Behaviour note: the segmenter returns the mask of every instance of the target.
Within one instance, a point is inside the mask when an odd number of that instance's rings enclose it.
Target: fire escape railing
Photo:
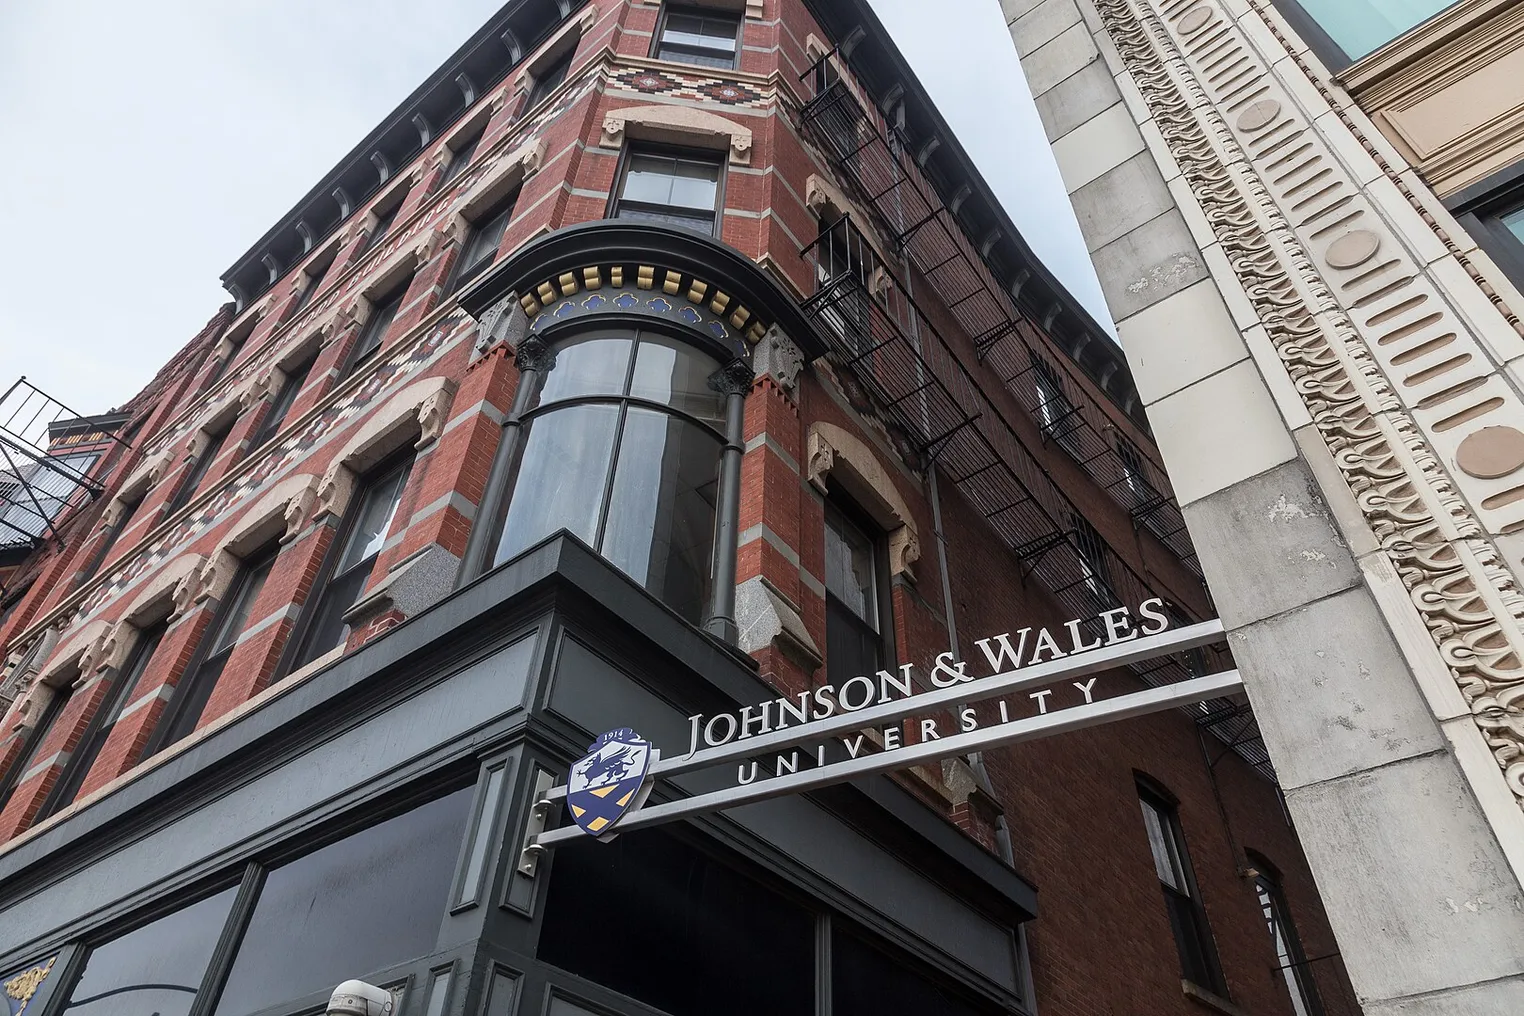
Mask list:
[[[44,538],[58,535],[58,526],[66,514],[85,506],[102,492],[102,488],[89,474],[101,454],[97,444],[106,439],[93,430],[97,448],[73,450],[55,435],[55,427],[62,422],[80,419],[79,415],[31,384],[23,376],[0,395],[0,553],[28,550],[39,545]],[[124,444],[113,434],[108,440]]]
[[[801,112],[807,130],[867,205],[875,224],[887,231],[961,331],[976,340],[949,341],[955,331],[937,323],[846,214],[828,225],[801,253],[814,269],[818,289],[803,305],[817,322],[837,365],[868,392],[896,440],[920,458],[923,470],[940,469],[1020,562],[1021,577],[1045,588],[1070,616],[1088,618],[1113,607],[1136,605],[1154,594],[1148,583],[1094,531],[1010,422],[1016,409],[1036,419],[1043,440],[1057,443],[1115,496],[1152,530],[1199,573],[1182,517],[1175,532],[1160,522],[1180,515],[1161,478],[1127,476],[1133,465],[1100,436],[1065,390],[1050,390],[1054,366],[1021,336],[1016,311],[967,269],[955,275],[947,270],[968,243],[944,207],[925,196],[931,186],[899,162],[904,147],[886,140],[842,81],[831,81]],[[1216,700],[1184,710],[1272,782],[1275,776],[1252,713],[1239,702]],[[1170,683],[1219,668],[1226,656],[1214,647],[1131,668],[1148,685]],[[992,355],[997,346],[1019,351],[1027,365],[1006,373],[1013,361]],[[860,112],[851,119],[834,119],[821,111],[847,102]],[[942,255],[915,241],[917,235],[946,237]],[[993,370],[1004,383],[987,389],[978,376]],[[1041,373],[1031,387],[1012,384],[1029,372]],[[1080,629],[1095,637],[1101,625],[1097,620]],[[907,230],[890,228],[899,220],[913,223]]]
[[[1193,574],[1202,575],[1182,515],[1161,468],[1118,433],[1093,402],[1070,398],[1068,388],[1086,391],[1073,376],[1076,368],[1067,357],[1047,357],[1022,330],[1024,318],[1013,297],[997,283],[985,262],[917,165],[900,130],[866,111],[843,78],[825,72],[834,53],[826,55],[805,74],[815,76],[818,93],[801,111],[802,125],[863,203],[866,213],[902,256],[938,294],[981,360],[1000,377],[1019,403],[1042,422],[1052,414],[1063,418],[1045,425],[1049,437],[1130,513],[1135,525],[1150,530]]]

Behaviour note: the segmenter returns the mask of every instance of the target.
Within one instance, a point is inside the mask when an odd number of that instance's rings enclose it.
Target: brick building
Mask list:
[[[34,470],[54,469],[86,434],[97,457],[6,552],[1,633],[10,706],[0,743],[0,972],[12,1012],[301,1013],[320,1009],[334,985],[354,976],[394,990],[405,1013],[858,1013],[1355,1012],[1323,912],[1247,706],[1219,700],[522,859],[535,796],[604,730],[631,724],[674,754],[687,740],[687,718],[909,667],[922,681],[943,652],[978,661],[978,639],[1162,601],[1178,625],[1215,613],[1122,355],[1027,249],[865,3],[786,0],[677,4],[516,0],[503,8],[225,274],[233,299],[141,395],[108,416],[53,420]],[[1098,676],[1098,699],[1227,667],[1226,653],[1212,648]],[[658,801],[713,788],[698,773],[659,784]],[[919,722],[878,739],[927,737]]]

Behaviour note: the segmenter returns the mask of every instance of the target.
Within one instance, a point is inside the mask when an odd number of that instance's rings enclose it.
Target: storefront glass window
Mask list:
[[[1456,0],[1296,0],[1302,9],[1323,29],[1351,60],[1359,59],[1453,5]]]
[[[581,538],[687,619],[700,624],[708,607],[725,399],[707,383],[719,363],[693,348],[651,333],[605,333],[581,337],[557,348],[556,358],[524,418],[526,435],[493,565],[505,562],[563,527]]]
[[[893,1012],[915,1013],[919,1016],[975,1016],[984,1011],[956,998],[919,974],[904,963],[848,934],[837,933],[832,936],[831,966],[832,970],[832,1016],[873,1016]]]
[[[221,1016],[243,1016],[284,1000],[327,989],[347,979],[367,975],[432,952],[443,920],[472,796],[468,788],[429,803],[272,870],[262,890],[216,1011]]]
[[[814,915],[676,838],[653,830],[602,844],[578,845],[556,852],[539,955],[544,961],[676,1016],[810,1016],[814,1011]],[[577,1012],[564,1004],[554,1012]],[[911,1011],[892,1007],[878,1011]]]
[[[92,950],[63,1010],[69,1016],[129,1016],[153,1013],[163,1016],[185,1016],[191,1008],[237,891],[235,887],[164,917]]]

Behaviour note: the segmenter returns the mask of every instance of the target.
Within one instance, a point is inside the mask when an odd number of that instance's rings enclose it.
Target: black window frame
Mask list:
[[[351,261],[357,261],[378,247],[387,237],[396,223],[406,199],[406,194],[402,194],[387,211],[380,211],[376,206],[370,210],[377,220],[368,231],[365,242],[357,250]]]
[[[1249,852],[1247,856],[1255,871],[1254,882],[1256,893],[1273,945],[1284,945],[1286,952],[1284,958],[1277,952],[1277,965],[1274,971],[1285,982],[1288,993],[1296,990],[1297,996],[1291,1001],[1295,1009],[1300,1002],[1300,1011],[1307,1016],[1324,1016],[1324,1007],[1284,891],[1282,879],[1277,869],[1261,856]]]
[[[734,70],[740,67],[745,18],[744,12],[694,6],[690,4],[663,3],[656,27],[653,33],[649,56],[661,61],[721,70],[727,69]],[[683,58],[703,54],[697,51],[702,47],[694,47],[681,43],[673,43],[669,48],[665,41],[669,19],[674,14],[683,17],[694,17],[706,22],[734,21],[734,29],[732,37],[731,61],[728,65]],[[670,48],[676,50],[680,55],[669,55],[663,51]]]
[[[520,190],[516,186],[512,192],[480,214],[470,225],[470,230],[465,242],[461,245],[460,254],[449,289],[453,292],[465,286],[496,263],[503,239],[516,211]],[[489,227],[497,227],[497,241],[489,254],[480,256],[474,261],[468,262],[467,258]]]
[[[343,376],[350,377],[363,365],[378,355],[384,347],[387,335],[401,310],[403,301],[415,278],[411,274],[373,299],[366,298],[370,304],[370,312],[361,328],[348,357]]]
[[[347,510],[321,565],[318,580],[313,583],[272,682],[278,681],[347,641],[347,634],[335,645],[313,653],[313,642],[318,632],[318,623],[338,582],[353,582],[356,575],[362,572],[357,591],[344,611],[350,609],[362,597],[377,558],[385,547],[387,537],[383,536],[382,545],[375,553],[351,565],[341,573],[335,574],[363,515],[370,495],[401,471],[402,478],[396,492],[396,504],[389,517],[387,533],[394,527],[411,480],[415,459],[410,450],[390,457],[357,479]]]
[[[831,521],[833,516],[860,535],[869,546],[874,570],[873,583],[875,623],[870,623],[831,591],[829,573],[823,576],[827,648],[826,668],[829,682],[839,687],[841,681],[860,675],[870,676],[882,669],[891,669],[896,662],[896,650],[894,636],[894,618],[887,534],[855,501],[835,484],[828,481],[828,495],[824,502],[822,539],[832,540]],[[831,663],[830,634],[833,619],[839,624],[847,624],[857,636],[874,645],[877,657],[871,669],[852,669],[850,673]],[[827,560],[828,549],[821,559]]]
[[[442,188],[453,180],[474,161],[476,154],[485,135],[487,125],[483,123],[479,128],[469,132],[469,136],[461,140],[458,148],[446,145],[450,152],[450,158],[437,186]]]
[[[8,770],[0,778],[0,812],[6,807],[25,774],[35,764],[37,753],[72,700],[75,690],[73,683],[79,675],[75,674],[65,678],[62,684],[50,686],[52,694],[37,721],[28,733],[27,742]]]
[[[1137,796],[1144,815],[1143,828],[1146,848],[1165,902],[1165,907],[1177,949],[1183,979],[1223,998],[1229,997],[1220,959],[1194,871],[1179,815],[1178,801],[1161,786],[1139,775],[1137,782]],[[1157,871],[1161,861],[1156,854],[1148,829],[1146,814],[1150,809],[1157,818],[1172,862],[1173,875],[1182,885],[1172,887]]]
[[[722,153],[703,149],[684,148],[664,145],[632,143],[625,146],[621,154],[605,217],[612,219],[621,218],[621,210],[627,205],[638,210],[658,211],[669,208],[692,213],[697,209],[637,201],[627,201],[623,195],[633,160],[645,156],[713,165],[716,169],[713,219],[709,233],[694,229],[697,233],[719,239],[722,235],[728,168],[728,161]],[[654,221],[631,216],[628,221]],[[658,220],[665,224],[677,225],[666,220]]]
[[[173,515],[194,499],[195,493],[204,481],[216,459],[220,457],[233,428],[235,421],[228,421],[215,430],[201,429],[209,436],[205,446],[182,478],[165,509],[165,516]]]
[[[1081,581],[1094,601],[1098,612],[1117,606],[1108,554],[1108,544],[1087,518],[1075,511],[1070,512],[1070,520],[1076,554],[1082,570]]]
[[[285,378],[279,390],[266,407],[259,426],[249,440],[248,447],[251,452],[261,447],[274,437],[281,427],[309,379],[318,354],[314,351],[289,368],[282,368]]]
[[[124,666],[109,678],[110,684],[54,785],[46,797],[33,823],[40,822],[73,803],[100,754],[129,698],[150,665],[168,630],[168,621],[163,619],[142,628]]]
[[[202,635],[188,665],[172,689],[167,703],[147,741],[142,758],[147,759],[192,733],[200,719],[231,654],[236,650],[241,634],[251,619],[248,615],[279,554],[279,544],[270,544],[258,549],[241,561],[232,583],[219,604],[210,624]],[[244,616],[233,631],[229,624],[235,611],[242,611]]]
[[[1077,436],[1082,423],[1077,405],[1069,395],[1062,371],[1049,359],[1033,351],[1031,358],[1032,383],[1035,400],[1033,411],[1044,441],[1051,441],[1071,456],[1078,458]]]
[[[574,44],[564,53],[554,59],[539,73],[534,75],[526,100],[524,108],[526,112],[538,106],[568,79],[578,47]]]

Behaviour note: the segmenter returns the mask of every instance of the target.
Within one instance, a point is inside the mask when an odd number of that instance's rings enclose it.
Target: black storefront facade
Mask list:
[[[557,535],[98,803],[0,857],[0,971],[28,997],[26,1016],[109,1013],[296,1013],[322,1011],[335,984],[356,977],[396,990],[404,1013],[836,1014],[898,1011],[951,1014],[1026,1011],[1017,927],[1035,914],[1034,888],[887,778],[752,806],[677,827],[633,832],[610,843],[577,842],[546,855],[531,878],[519,872],[519,847],[537,782],[560,776],[600,730],[630,724],[658,743],[682,744],[688,715],[758,702],[770,694],[749,659],[688,624],[576,539]],[[700,774],[657,789],[655,798],[705,790],[725,774]]]

